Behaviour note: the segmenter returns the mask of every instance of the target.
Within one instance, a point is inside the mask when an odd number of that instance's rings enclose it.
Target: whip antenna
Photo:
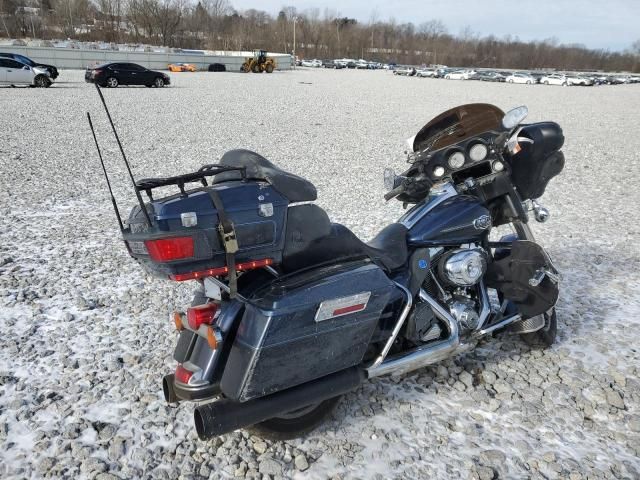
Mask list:
[[[121,232],[124,231],[124,228],[120,213],[113,193],[108,175],[106,170],[101,152],[89,112],[87,112],[87,116],[89,125],[93,136],[97,151],[104,174],[108,188],[114,210],[117,217]]]
[[[152,223],[149,215],[134,178],[131,169],[120,140],[113,122],[109,111],[100,88],[97,84],[94,84],[104,107],[122,156],[126,166],[138,200],[140,207],[146,218],[149,227],[152,227]]]

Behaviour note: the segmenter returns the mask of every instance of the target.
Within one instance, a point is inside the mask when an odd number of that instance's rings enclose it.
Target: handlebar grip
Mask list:
[[[399,195],[404,192],[405,189],[404,184],[400,184],[400,185],[391,190],[384,195],[385,200],[387,201]]]

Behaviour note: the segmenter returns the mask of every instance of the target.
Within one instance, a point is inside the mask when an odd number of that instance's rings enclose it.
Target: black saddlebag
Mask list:
[[[145,205],[153,224],[149,226],[140,207],[135,207],[130,214],[123,236],[131,255],[143,265],[147,271],[158,276],[178,280],[186,280],[203,276],[225,274],[219,270],[226,266],[226,253],[219,228],[221,216],[214,200],[216,193],[228,220],[233,224],[238,245],[234,261],[240,271],[252,262],[269,259],[274,265],[281,261],[284,244],[284,232],[289,201],[268,183],[257,181],[229,181],[153,200]]]
[[[489,265],[485,279],[486,286],[502,292],[505,298],[512,301],[525,318],[530,318],[546,312],[556,304],[559,293],[559,286],[557,281],[546,275],[532,285],[530,281],[536,278],[539,271],[546,270],[556,277],[558,273],[545,250],[539,245],[531,241],[517,240],[512,243],[510,251],[506,249],[501,253],[500,258]]]
[[[307,382],[361,363],[375,328],[396,286],[387,277],[379,267],[368,261],[358,261],[312,269],[282,277],[258,290],[249,298],[221,379],[221,390],[226,397],[244,402]]]

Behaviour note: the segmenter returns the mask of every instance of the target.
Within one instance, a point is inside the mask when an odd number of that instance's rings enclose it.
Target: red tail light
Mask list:
[[[192,237],[174,237],[165,239],[149,240],[145,241],[145,245],[150,256],[155,262],[166,262],[180,259],[189,258],[194,256],[194,242]]]
[[[175,379],[182,383],[187,384],[194,373],[186,369],[185,369],[181,364],[177,366],[175,373]]]
[[[199,306],[188,308],[187,313],[187,320],[190,328],[197,331],[202,324],[211,324],[218,309],[218,304],[214,303],[207,303]]]
[[[169,278],[176,281],[183,281],[196,279],[213,276],[219,276],[228,274],[229,270],[227,266],[207,270],[177,274],[172,274]],[[262,259],[258,260],[236,264],[236,271],[245,271],[260,268],[274,264],[272,259]]]

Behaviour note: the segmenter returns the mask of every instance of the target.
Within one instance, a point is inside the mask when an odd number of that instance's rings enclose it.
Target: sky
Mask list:
[[[640,0],[390,0],[386,2],[378,0],[228,0],[237,11],[252,8],[266,11],[274,15],[285,5],[295,6],[300,11],[311,8],[318,8],[322,14],[326,7],[342,16],[353,18],[368,24],[373,15],[380,21],[393,18],[399,23],[411,22],[417,25],[430,20],[440,20],[445,24],[449,33],[458,34],[467,26],[483,36],[492,34],[500,38],[507,35],[516,36],[525,41],[556,37],[560,43],[579,43],[591,48],[619,51],[630,47],[634,41],[640,39]]]

